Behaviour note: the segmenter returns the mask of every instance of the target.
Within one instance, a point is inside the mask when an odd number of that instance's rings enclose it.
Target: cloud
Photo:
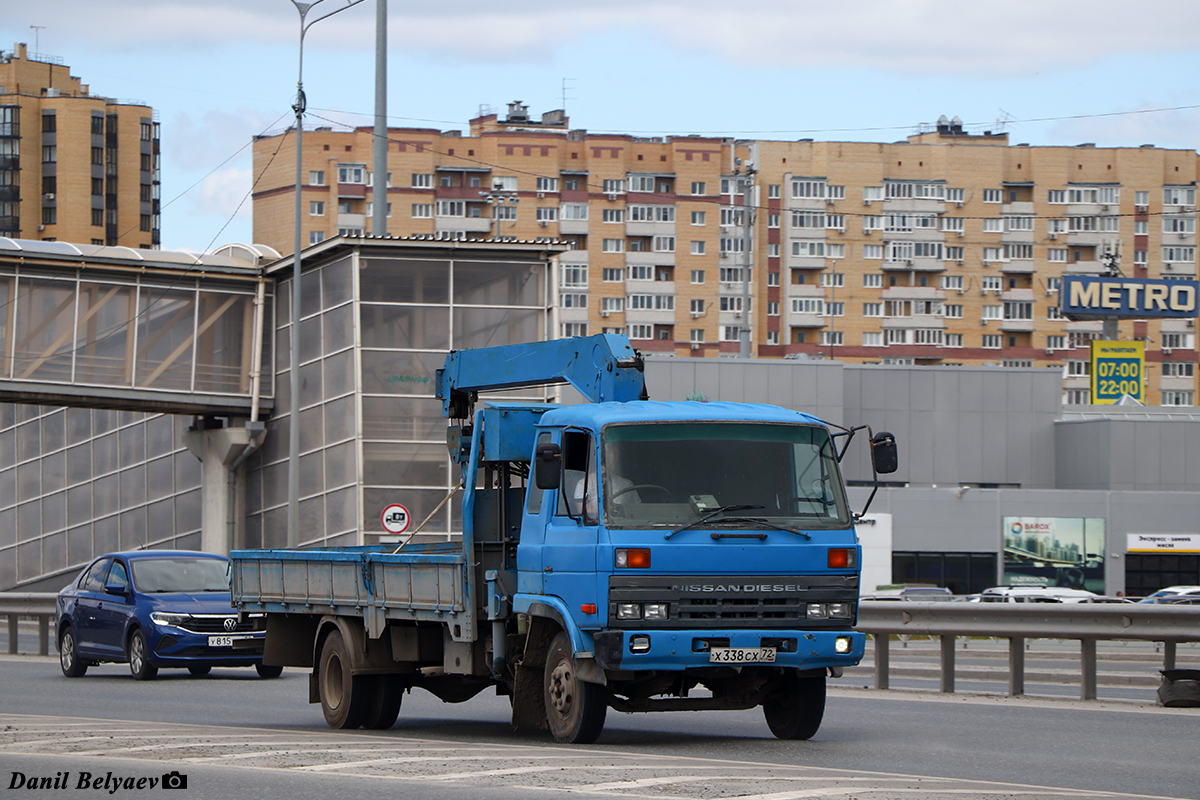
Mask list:
[[[210,110],[197,117],[185,112],[175,114],[169,124],[163,124],[162,137],[164,152],[168,168],[189,171],[213,168],[233,156],[249,162],[249,146],[253,136],[260,134],[271,121],[255,111],[240,108],[232,111]]]
[[[788,68],[819,66],[878,69],[885,72],[1010,77],[1088,66],[1114,55],[1183,51],[1200,47],[1200,4],[1192,0],[1156,0],[1138,5],[1124,0],[925,0],[845,0],[835,3],[807,0],[612,0],[565,4],[557,0],[529,0],[516,4],[499,4],[492,0],[410,0],[389,5],[389,36],[392,49],[460,60],[547,60],[582,38],[613,33],[638,33],[728,64]],[[53,36],[148,48],[187,50],[234,42],[285,44],[297,41],[299,16],[281,0],[78,0],[40,0],[36,13],[22,10],[32,24],[53,15]],[[359,50],[373,45],[374,3],[369,0],[334,16],[308,34],[312,46]],[[310,19],[345,6],[346,0],[325,0],[310,12]],[[638,58],[637,52],[614,52],[614,58]],[[11,19],[17,29],[25,21]]]
[[[1049,130],[1049,135],[1059,141],[1094,142],[1100,146],[1108,146],[1114,142],[1122,144],[1137,143],[1153,144],[1161,148],[1195,150],[1196,132],[1200,127],[1200,109],[1190,108],[1168,111],[1160,111],[1161,106],[1143,105],[1129,113],[1098,117],[1090,116],[1084,119],[1058,121]]]

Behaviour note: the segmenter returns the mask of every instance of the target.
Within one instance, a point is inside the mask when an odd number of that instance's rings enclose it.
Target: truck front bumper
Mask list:
[[[776,653],[771,665],[784,668],[811,669],[854,666],[863,658],[866,634],[854,631],[807,631],[762,629],[740,630],[610,630],[593,633],[594,653],[597,665],[606,670],[661,670],[676,671],[696,668],[738,665],[712,662],[710,656],[711,647],[750,648],[775,647]],[[756,661],[743,665],[762,665],[768,662]]]

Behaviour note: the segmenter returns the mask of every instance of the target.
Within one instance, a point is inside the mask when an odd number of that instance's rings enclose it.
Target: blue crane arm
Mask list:
[[[592,402],[614,401],[623,402],[647,398],[643,372],[643,361],[624,335],[602,334],[593,336],[453,351],[448,354],[443,368],[436,372],[436,396],[442,400],[444,417],[456,419],[469,419],[477,391],[508,389],[566,383],[574,387]]]

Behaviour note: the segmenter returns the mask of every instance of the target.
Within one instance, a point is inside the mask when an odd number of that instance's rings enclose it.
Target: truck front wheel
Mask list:
[[[815,735],[822,722],[826,698],[826,684],[824,676],[812,677],[801,677],[796,670],[786,670],[775,688],[763,701],[764,716],[771,731],[777,738],[806,740]]]
[[[323,643],[319,664],[319,692],[322,710],[328,725],[333,728],[352,729],[360,727],[364,721],[371,682],[370,676],[353,676],[351,670],[351,658],[340,631],[332,630]]]
[[[547,654],[544,676],[544,701],[549,729],[556,742],[588,745],[598,738],[603,728],[607,709],[607,691],[604,686],[585,682],[578,678],[570,637],[561,631],[552,641]]]

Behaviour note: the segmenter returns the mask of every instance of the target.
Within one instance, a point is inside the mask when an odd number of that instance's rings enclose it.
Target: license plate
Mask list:
[[[252,636],[242,635],[236,636],[209,636],[207,643],[209,647],[232,647],[235,640],[239,640],[253,638]]]
[[[710,663],[773,663],[776,659],[776,648],[770,647],[762,647],[758,648],[711,648],[710,653]]]

